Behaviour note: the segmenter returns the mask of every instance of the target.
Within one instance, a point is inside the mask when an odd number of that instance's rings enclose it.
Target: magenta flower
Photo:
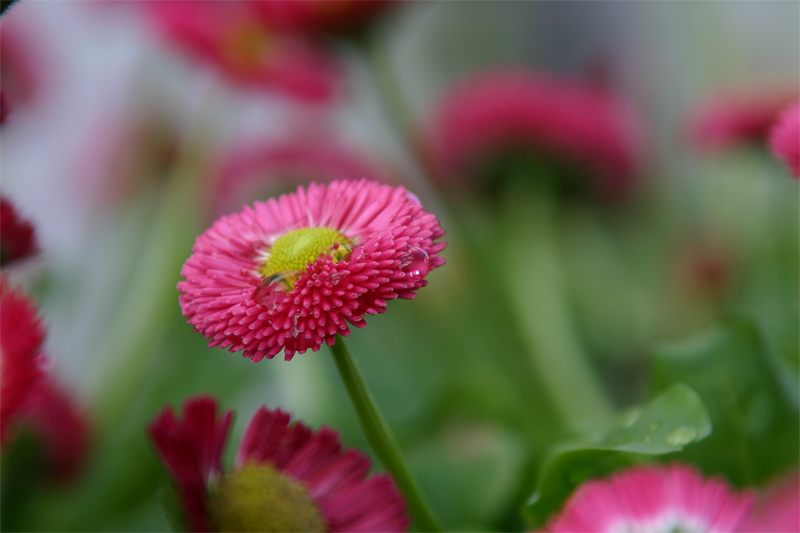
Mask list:
[[[318,350],[323,342],[332,345],[336,335],[349,336],[348,324],[363,328],[365,314],[385,313],[387,301],[397,298],[412,299],[427,282],[424,278],[430,270],[445,263],[437,254],[445,247],[445,242],[434,242],[444,235],[435,216],[425,212],[417,199],[403,188],[362,180],[314,184],[278,198],[245,207],[241,212],[221,218],[195,241],[192,254],[180,272],[186,279],[178,284],[181,308],[189,323],[211,341],[209,345],[242,352],[254,361],[273,357],[283,349],[286,360],[309,349]]]
[[[553,532],[613,532],[628,531],[647,532],[682,531],[709,532],[728,532],[737,531],[747,517],[753,502],[753,495],[749,492],[736,492],[723,481],[715,478],[706,479],[691,467],[675,463],[667,466],[637,466],[613,475],[608,479],[588,481],[579,487],[568,500],[560,513],[547,525],[546,530]]]
[[[643,154],[641,131],[636,113],[627,101],[602,87],[591,83],[556,78],[520,69],[483,71],[459,83],[445,95],[437,112],[433,128],[433,155],[444,179],[465,180],[483,163],[511,151],[520,151],[583,170],[593,181],[593,188],[604,195],[615,196],[630,188],[640,165]]]
[[[743,145],[764,143],[770,130],[782,110],[793,101],[797,99],[797,91],[775,90],[736,94],[721,95],[706,103],[693,112],[690,123],[690,136],[701,150],[723,150]]]
[[[12,203],[4,197],[0,197],[0,265],[4,266],[12,262],[24,259],[34,254],[37,248],[34,229],[30,223],[20,217]]]
[[[772,127],[769,140],[771,150],[774,155],[788,166],[791,172],[795,177],[800,179],[800,104],[794,104],[784,111],[776,122]]]
[[[19,414],[19,423],[37,439],[43,453],[44,467],[49,478],[57,482],[66,482],[74,478],[80,471],[88,456],[90,440],[90,424],[88,416],[79,406],[74,397],[50,376],[46,376],[34,384]]]
[[[388,0],[271,0],[267,2],[259,1],[254,3],[261,13],[263,20],[272,27],[283,30],[310,33],[344,32],[356,28],[394,3]]]
[[[287,93],[309,101],[323,101],[331,96],[338,81],[337,69],[328,55],[307,38],[276,32],[258,19],[254,2],[225,1],[191,2],[176,0],[160,0],[151,2],[146,6],[153,21],[169,40],[199,58],[208,61],[235,82],[246,86],[267,90],[279,89]]]
[[[0,444],[6,444],[11,426],[16,422],[25,403],[29,399],[33,389],[42,376],[42,365],[43,359],[39,350],[44,340],[44,333],[34,305],[23,295],[11,289],[6,279],[3,276],[0,280],[0,363],[2,369],[0,376]]]
[[[175,482],[186,524],[190,531],[388,531],[405,531],[409,523],[404,503],[391,478],[386,475],[368,476],[370,462],[362,453],[352,449],[342,450],[337,433],[324,427],[315,432],[300,422],[291,423],[290,415],[280,410],[258,409],[249,422],[236,456],[234,469],[222,469],[221,458],[232,418],[230,410],[218,415],[218,403],[210,397],[199,397],[184,402],[182,420],[177,419],[171,408],[165,408],[148,427],[148,432],[162,461]]]
[[[750,517],[741,531],[759,533],[796,532],[800,531],[800,472],[796,471],[770,484],[759,497]]]
[[[368,161],[330,142],[310,142],[306,140],[298,139],[284,142],[269,141],[245,145],[228,155],[215,179],[211,201],[215,217],[241,209],[244,203],[249,203],[258,198],[259,193],[280,192],[294,188],[299,184],[314,181],[357,180],[367,177],[374,181],[387,182],[389,178]]]

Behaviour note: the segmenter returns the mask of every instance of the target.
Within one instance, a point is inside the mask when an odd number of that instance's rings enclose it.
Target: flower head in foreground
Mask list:
[[[783,112],[772,128],[769,141],[771,150],[773,154],[787,165],[792,173],[796,178],[800,178],[800,104],[794,104]]]
[[[0,444],[4,444],[7,440],[10,428],[19,416],[20,412],[42,374],[41,365],[43,360],[39,350],[44,339],[44,333],[35,308],[25,296],[11,289],[7,281],[3,277],[0,281],[0,363],[2,370],[0,374]]]
[[[446,245],[435,241],[445,234],[434,215],[425,212],[418,200],[404,189],[363,180],[358,182],[343,181],[299,187],[296,192],[245,207],[241,212],[222,217],[198,238],[181,272],[185,279],[178,284],[180,305],[189,323],[211,341],[209,345],[242,352],[254,361],[273,357],[284,349],[287,361],[296,353],[319,349],[322,343],[333,344],[336,335],[349,336],[348,323],[359,328],[365,326],[364,315],[385,312],[387,301],[397,298],[412,299],[427,282],[424,278],[430,270],[444,264],[445,260],[437,255]]]
[[[0,265],[4,266],[11,262],[23,259],[35,253],[37,247],[35,239],[34,228],[30,223],[20,218],[12,203],[5,198],[0,197]]]
[[[391,478],[385,475],[367,476],[371,464],[364,455],[354,449],[342,450],[336,433],[324,427],[315,432],[300,422],[292,423],[287,413],[262,407],[253,416],[246,429],[232,469],[222,469],[221,457],[232,419],[230,410],[219,415],[216,400],[199,396],[184,403],[182,420],[177,419],[171,408],[164,409],[149,426],[148,431],[160,457],[175,482],[186,524],[191,531],[404,531],[409,523],[404,503]]]
[[[614,197],[626,191],[634,180],[642,159],[643,151],[638,117],[628,102],[605,88],[591,83],[556,78],[524,70],[493,70],[480,73],[461,82],[446,94],[437,112],[432,132],[433,154],[442,177],[449,180],[486,179],[486,176],[475,176],[475,169],[485,169],[487,163],[521,154],[543,161],[554,162],[578,171],[589,178],[589,187],[602,195]]]
[[[267,90],[281,89],[286,93],[308,101],[323,101],[328,99],[334,91],[338,78],[337,70],[329,56],[309,40],[300,36],[275,32],[258,18],[255,7],[259,2],[190,2],[172,0],[149,2],[146,7],[153,21],[168,39],[201,59],[207,60],[234,81],[246,86]]]
[[[705,103],[693,112],[689,126],[690,136],[699,148],[706,151],[723,150],[748,144],[761,145],[766,141],[771,128],[782,110],[797,98],[797,90],[774,89],[767,91],[763,90],[746,94],[721,95]]]
[[[722,480],[712,478],[706,479],[694,469],[680,464],[672,464],[668,466],[650,467],[634,467],[616,474],[607,479],[587,481],[573,493],[558,516],[547,525],[546,530],[553,532],[650,532],[654,533],[671,531],[722,532],[740,531],[739,527],[747,517],[753,501],[753,495],[747,492],[737,493]]]

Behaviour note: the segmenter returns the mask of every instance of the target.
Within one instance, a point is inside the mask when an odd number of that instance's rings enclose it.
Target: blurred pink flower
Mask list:
[[[333,32],[345,32],[357,27],[388,7],[395,2],[388,0],[271,0],[254,2],[264,21],[271,27],[282,30],[312,33]]]
[[[76,476],[86,461],[89,448],[89,418],[77,404],[75,398],[50,376],[46,376],[35,384],[20,412],[19,423],[32,433],[41,445],[44,455],[46,473],[51,480],[58,482],[68,481]]]
[[[37,382],[42,376],[42,365],[43,359],[39,350],[44,340],[44,332],[35,307],[24,295],[13,290],[4,276],[0,280],[0,362],[2,369],[0,376],[0,444],[5,445],[8,439],[11,426],[16,422],[25,403],[29,398]]]
[[[588,172],[594,190],[604,196],[616,197],[630,188],[643,158],[642,133],[636,112],[627,101],[598,84],[562,79],[521,69],[504,69],[481,72],[464,80],[447,92],[436,111],[432,134],[433,155],[443,177],[449,180],[466,180],[479,164],[511,150],[518,150],[553,161],[570,165]]]
[[[28,106],[38,97],[44,86],[49,83],[48,73],[52,70],[48,55],[44,53],[37,36],[41,29],[34,19],[22,10],[16,10],[3,15],[3,22],[0,26],[0,86],[2,90],[3,119],[18,108]]]
[[[358,180],[364,178],[385,183],[390,179],[363,158],[332,143],[306,142],[299,139],[295,141],[254,143],[238,148],[228,155],[214,181],[212,200],[212,213],[217,217],[241,209],[243,205],[261,197],[259,193],[270,193],[265,198],[288,187],[313,182],[329,182],[337,180]]]
[[[155,0],[146,5],[154,22],[172,42],[200,58],[209,61],[234,81],[243,85],[268,90],[280,89],[286,93],[308,101],[325,101],[331,96],[338,81],[337,68],[330,57],[310,40],[298,35],[291,35],[273,30],[260,20],[254,8],[255,2],[224,1],[194,2],[175,0]]]
[[[793,101],[797,100],[797,90],[770,89],[747,93],[720,95],[704,103],[692,112],[689,127],[690,137],[699,149],[712,151],[728,149],[747,144],[760,144],[766,142],[767,136],[781,111]]]
[[[183,419],[179,421],[170,407],[164,408],[147,428],[159,456],[175,482],[188,531],[222,530],[227,531],[405,531],[409,523],[404,503],[391,477],[384,474],[368,476],[371,462],[361,452],[351,449],[342,451],[337,433],[324,427],[315,432],[300,422],[291,423],[290,415],[280,410],[258,409],[250,420],[239,447],[233,469],[222,469],[221,458],[232,419],[231,410],[219,414],[217,401],[209,397],[198,397],[186,401],[183,406]]]
[[[800,472],[796,471],[773,483],[760,495],[753,511],[742,531],[762,533],[777,533],[800,532]]]
[[[27,258],[35,253],[37,249],[36,239],[33,226],[28,222],[20,217],[12,203],[4,197],[0,197],[0,265],[5,266],[9,263]]]
[[[286,360],[309,349],[318,350],[323,342],[333,344],[336,335],[349,336],[348,323],[363,328],[365,314],[385,313],[387,301],[397,298],[412,299],[427,282],[424,278],[430,270],[445,263],[437,254],[445,247],[445,242],[434,242],[444,235],[435,216],[424,211],[418,199],[404,189],[363,180],[343,181],[298,187],[297,192],[245,207],[242,211],[219,219],[198,238],[181,272],[185,279],[178,284],[180,305],[189,323],[211,341],[209,345],[242,352],[254,361],[273,357],[284,349]]]
[[[561,511],[546,527],[546,531],[557,532],[601,532],[624,531],[659,532],[670,531],[723,532],[738,531],[753,503],[753,495],[749,492],[735,492],[725,481],[713,478],[705,479],[699,472],[685,465],[675,463],[667,466],[637,466],[613,475],[606,479],[589,481],[580,486],[570,497]]]
[[[800,178],[800,104],[796,103],[788,108],[780,115],[778,120],[772,127],[769,141],[771,150],[774,155],[788,166],[791,172],[796,178]]]

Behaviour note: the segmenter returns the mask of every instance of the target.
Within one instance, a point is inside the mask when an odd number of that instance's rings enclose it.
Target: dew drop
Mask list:
[[[425,277],[430,270],[428,254],[421,248],[414,246],[408,246],[406,253],[400,257],[400,261],[399,268],[404,269],[408,268],[408,275],[412,280],[417,281]]]
[[[652,437],[648,436],[646,436],[641,440],[645,443],[649,443],[652,442]]]
[[[695,429],[688,427],[680,427],[671,432],[666,438],[667,445],[668,444],[676,447],[685,445],[692,442],[697,438],[698,434]]]
[[[625,415],[623,419],[622,418],[622,423],[624,428],[630,428],[638,421],[642,414],[642,408],[636,408]]]
[[[253,292],[252,299],[257,303],[271,309],[275,309],[289,292],[293,289],[293,285],[299,276],[299,272],[295,271],[283,271],[266,277]]]
[[[648,427],[650,431],[654,431],[658,429],[660,427],[660,423],[656,422],[652,422]]]
[[[328,281],[334,286],[339,284],[341,280],[345,278],[346,274],[343,272],[335,272],[331,274],[330,274],[328,278]]]
[[[294,315],[293,314],[291,321],[291,335],[294,339],[298,337],[300,333],[298,325],[299,315],[300,317],[299,313]]]

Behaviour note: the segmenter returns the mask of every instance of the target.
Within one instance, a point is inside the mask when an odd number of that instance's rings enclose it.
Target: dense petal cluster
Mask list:
[[[775,121],[783,109],[797,98],[797,90],[788,91],[784,89],[771,89],[738,94],[719,95],[704,103],[693,111],[690,121],[690,137],[701,150],[722,150],[743,145],[764,143]]]
[[[282,142],[269,141],[243,146],[230,153],[222,164],[215,181],[212,210],[216,217],[241,209],[243,204],[252,202],[262,193],[290,190],[300,184],[312,181],[330,182],[337,180],[357,180],[367,177],[375,181],[387,182],[388,178],[377,168],[365,159],[330,142],[311,142],[301,139]]]
[[[599,193],[614,196],[628,189],[635,177],[643,157],[642,137],[637,114],[628,102],[605,88],[595,84],[551,77],[524,70],[493,70],[481,72],[459,83],[444,96],[437,111],[432,133],[434,157],[444,179],[461,180],[470,177],[470,171],[481,162],[510,149],[522,149],[539,156],[564,162],[589,172]]]
[[[277,32],[261,21],[255,11],[256,2],[188,2],[177,0],[150,2],[146,6],[153,21],[169,40],[194,55],[214,65],[230,78],[243,85],[266,90],[280,89],[288,94],[310,101],[325,100],[332,95],[338,82],[337,68],[329,57],[311,41],[301,36]]]
[[[42,376],[42,357],[40,351],[44,338],[44,332],[35,307],[24,295],[11,289],[8,282],[3,277],[0,281],[0,352],[2,371],[0,375],[0,443],[5,443],[11,426],[19,416],[21,410],[28,399],[36,383]]]
[[[722,480],[712,478],[706,479],[698,472],[686,465],[673,464],[668,466],[650,467],[634,467],[602,480],[593,480],[582,484],[569,499],[560,514],[549,523],[545,530],[553,532],[601,532],[632,531],[656,533],[666,531],[728,532],[737,531],[747,517],[753,502],[753,496],[750,492],[737,493]]]
[[[296,353],[319,349],[323,342],[333,344],[336,334],[349,335],[349,325],[363,328],[365,315],[385,312],[387,301],[397,298],[412,299],[427,282],[424,278],[430,270],[444,264],[444,259],[437,255],[446,245],[435,241],[445,234],[434,215],[425,212],[418,200],[404,189],[363,180],[357,182],[343,181],[299,187],[297,192],[245,207],[241,212],[221,218],[198,238],[181,272],[186,279],[178,284],[180,305],[189,323],[211,341],[209,345],[242,352],[254,361],[273,357],[284,349],[287,361]],[[278,238],[300,228],[329,228],[338,232],[353,244],[352,252],[337,261],[332,254],[321,251],[315,261],[309,261],[287,292],[275,292],[268,301],[260,298],[260,285],[268,281],[262,271]]]
[[[783,112],[772,128],[769,141],[771,150],[773,154],[787,165],[791,172],[796,178],[800,178],[800,104],[794,104]]]
[[[0,197],[0,265],[4,266],[10,262],[23,259],[35,253],[37,248],[33,226],[21,218],[12,204],[6,198]]]
[[[159,455],[176,483],[188,527],[193,531],[208,531],[216,528],[211,511],[219,479],[249,465],[269,465],[305,491],[323,518],[327,531],[404,531],[409,523],[404,503],[391,478],[386,475],[368,476],[371,462],[361,453],[352,449],[342,450],[337,433],[326,428],[314,431],[300,422],[292,423],[290,415],[280,410],[259,409],[250,420],[237,453],[233,470],[224,470],[221,465],[221,457],[233,414],[229,410],[219,415],[216,401],[208,397],[197,397],[184,403],[182,420],[177,419],[171,408],[164,409],[149,426],[148,431]],[[239,498],[249,498],[248,494],[240,494]]]

